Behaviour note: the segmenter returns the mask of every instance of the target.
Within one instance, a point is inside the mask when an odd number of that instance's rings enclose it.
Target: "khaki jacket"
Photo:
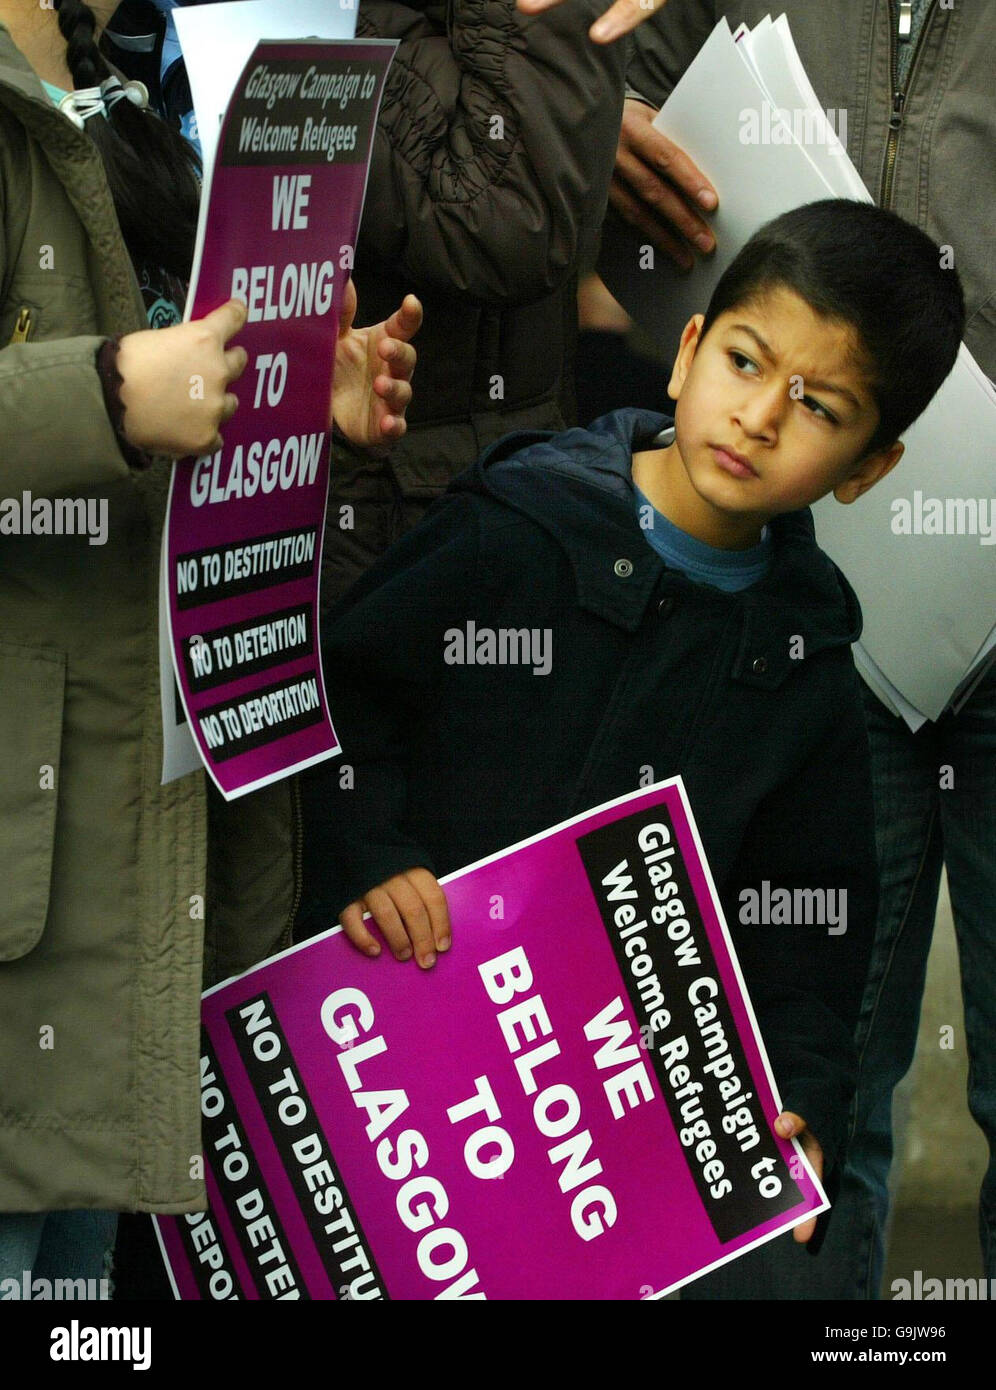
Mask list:
[[[96,148],[53,106],[5,28],[0,28],[0,499],[72,499],[106,509],[106,543],[90,544],[86,534],[0,534],[0,865],[0,1213],[85,1207],[181,1213],[206,1206],[200,1170],[199,998],[205,961],[209,980],[240,971],[288,938],[295,889],[291,861],[291,791],[286,783],[228,806],[207,797],[201,772],[162,787],[157,632],[158,558],[169,476],[166,458],[137,474],[124,463],[105,409],[94,358],[104,338],[148,327]]]

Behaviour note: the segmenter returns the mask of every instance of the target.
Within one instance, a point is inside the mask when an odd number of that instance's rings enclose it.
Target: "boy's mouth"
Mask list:
[[[748,459],[734,450],[724,446],[710,445],[718,465],[733,476],[740,478],[758,477],[759,476]]]

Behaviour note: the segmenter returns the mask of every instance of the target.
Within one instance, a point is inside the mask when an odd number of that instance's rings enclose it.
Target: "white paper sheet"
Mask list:
[[[996,547],[977,534],[897,535],[903,504],[908,504],[916,524],[916,493],[926,502],[938,498],[947,510],[948,501],[975,500],[996,512],[996,408],[966,360],[969,352],[962,346],[960,360],[925,413],[903,436],[907,451],[895,470],[852,505],[844,508],[829,496],[813,506],[818,540],[855,586],[864,614],[863,643],[888,681],[932,721],[938,718],[975,664],[996,619]]]
[[[783,14],[776,22],[757,26],[748,41],[759,74],[771,101],[782,110],[790,112],[799,111],[807,113],[802,122],[803,135],[808,135],[810,127],[816,138],[803,141],[805,153],[837,195],[864,201],[872,201],[864,182],[848,156],[837,129],[820,105],[792,39],[787,17]]]
[[[168,599],[166,591],[165,529],[159,579],[159,652],[160,698],[163,734],[163,756],[161,782],[166,784],[202,767],[201,757],[183,712],[176,685],[169,631],[168,612]]]
[[[856,667],[863,679],[877,697],[895,716],[903,718],[911,731],[915,732],[927,722],[925,716],[906,701],[903,697],[886,679],[865,650],[863,644],[859,641],[853,645],[852,650]]]

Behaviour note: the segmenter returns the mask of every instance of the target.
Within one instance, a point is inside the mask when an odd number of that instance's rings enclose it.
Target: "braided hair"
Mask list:
[[[123,238],[134,263],[160,266],[184,280],[189,278],[198,216],[199,188],[196,173],[199,167],[196,154],[180,134],[148,109],[141,109],[126,98],[113,102],[105,119],[98,115],[86,121],[85,127],[100,152]],[[76,89],[96,86],[113,74],[95,39],[97,20],[85,0],[55,0],[59,26],[67,45],[67,64]]]

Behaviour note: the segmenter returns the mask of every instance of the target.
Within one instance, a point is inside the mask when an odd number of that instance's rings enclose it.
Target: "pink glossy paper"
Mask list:
[[[170,626],[177,678],[190,727],[209,772],[226,798],[243,794],[340,751],[324,691],[318,633],[318,584],[328,483],[329,409],[338,322],[362,208],[374,126],[393,43],[261,42],[237,85],[223,124],[190,318],[201,318],[234,296],[247,301],[250,320],[234,341],[248,350],[250,364],[233,389],[240,401],[217,453],[177,463],[171,488],[166,554]]]
[[[676,1286],[827,1206],[800,1152],[770,1132],[779,1106],[679,778],[605,805],[445,880],[454,944],[432,970],[361,956],[337,930],[300,946],[205,995],[202,1101],[211,1213],[159,1221],[162,1242],[180,1298],[640,1299]]]

